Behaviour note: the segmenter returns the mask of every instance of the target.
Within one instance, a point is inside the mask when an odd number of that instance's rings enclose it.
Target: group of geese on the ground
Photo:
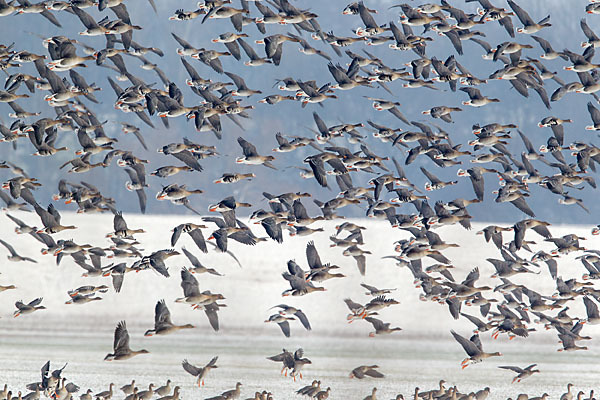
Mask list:
[[[148,384],[147,389],[139,389],[135,379],[117,389],[115,383],[110,383],[107,390],[95,392],[90,388],[80,394],[80,387],[72,382],[65,384],[67,380],[62,374],[67,365],[66,363],[62,368],[50,371],[50,360],[41,369],[41,381],[28,384],[26,388],[31,391],[23,396],[21,391],[15,393],[9,390],[7,383],[0,393],[0,400],[18,399],[33,400],[39,400],[41,394],[56,400],[71,400],[77,396],[81,400],[110,400],[118,396],[121,391],[127,400],[149,400],[153,399],[164,400],[180,400],[181,386],[173,384],[172,380],[168,378],[165,384],[159,386],[152,383]],[[210,369],[217,368],[216,364],[217,356],[202,368],[195,367],[184,360],[182,364],[184,369],[191,374],[197,377],[199,386]],[[225,391],[220,395],[210,398],[216,400],[237,400],[240,396],[242,383],[237,382],[235,389]],[[272,399],[271,394],[265,391],[264,399]],[[260,396],[257,400],[263,399]]]
[[[148,384],[147,389],[140,390],[134,379],[117,389],[115,383],[110,383],[107,390],[95,392],[90,388],[78,395],[80,387],[71,382],[64,384],[68,380],[61,375],[66,366],[50,372],[50,360],[42,368],[42,381],[28,384],[27,389],[31,391],[24,396],[20,391],[16,394],[11,391],[6,383],[0,393],[0,400],[38,400],[42,393],[56,400],[70,400],[77,396],[82,400],[110,400],[122,393],[125,400],[179,400],[181,388],[168,379],[164,385],[158,386],[153,383]],[[478,390],[463,393],[455,386],[446,387],[447,380],[441,379],[438,387],[428,390],[422,390],[418,387],[414,387],[413,400],[486,400],[492,391],[488,387]],[[331,387],[321,387],[321,380],[314,379],[310,384],[301,387],[295,391],[296,395],[317,400],[325,400],[329,398],[331,391]],[[376,378],[381,378],[385,376],[376,370],[377,366],[361,366],[354,369],[350,374],[351,378],[363,379],[367,377]],[[568,382],[566,392],[560,396],[560,400],[594,400],[594,389],[590,390],[587,398],[581,389],[575,396],[574,385]],[[237,400],[241,398],[243,383],[237,382],[234,389],[227,390],[216,396],[206,398],[206,400]],[[516,400],[549,400],[548,392],[537,396],[531,396],[525,393],[516,394]],[[264,390],[255,392],[254,396],[246,400],[273,400],[273,395],[270,391]],[[363,400],[377,400],[377,387],[373,387],[370,395],[365,396]],[[184,360],[183,365],[185,370],[191,373],[197,369]],[[204,369],[216,368],[216,356]],[[394,400],[404,400],[405,396],[401,393],[397,393]],[[198,386],[205,375],[200,372],[198,376]]]
[[[202,254],[214,249],[241,264],[230,248],[230,240],[250,246],[269,240],[282,244],[286,230],[292,238],[322,233],[319,221],[341,219],[344,206],[366,209],[365,216],[380,219],[400,230],[392,259],[412,272],[421,299],[446,304],[455,319],[466,318],[476,326],[472,338],[450,332],[468,354],[461,367],[501,354],[484,352],[478,333],[526,337],[532,333],[531,320],[556,331],[564,351],[588,349],[576,343],[591,337],[580,335],[585,324],[598,324],[600,292],[590,281],[600,279],[600,251],[584,248],[576,234],[554,237],[528,204],[528,198],[542,198],[549,191],[560,204],[589,209],[573,192],[597,187],[592,173],[600,161],[600,149],[588,141],[565,142],[565,128],[574,122],[570,118],[540,115],[538,127],[552,130],[545,144],[536,149],[538,128],[516,125],[498,104],[506,100],[484,96],[478,88],[498,82],[520,94],[526,108],[531,88],[549,111],[553,102],[566,102],[569,93],[593,96],[587,107],[592,123],[585,130],[600,131],[598,66],[592,61],[600,40],[585,19],[580,20],[584,52],[556,51],[542,35],[551,29],[550,15],[536,22],[516,1],[506,0],[506,7],[496,7],[488,0],[477,0],[478,10],[443,1],[413,7],[405,3],[375,10],[358,1],[340,10],[346,21],[362,22],[350,37],[338,36],[319,24],[328,18],[284,0],[245,1],[237,9],[226,0],[207,0],[192,11],[178,9],[170,19],[196,24],[199,33],[228,29],[214,19],[230,19],[235,31],[215,34],[210,48],[197,48],[179,35],[171,34],[181,48],[171,53],[135,42],[143,27],[133,22],[126,2],[115,0],[30,3],[0,1],[0,16],[5,20],[36,12],[61,29],[57,15],[83,24],[83,36],[103,36],[102,49],[63,35],[41,36],[48,55],[34,54],[26,40],[0,46],[0,68],[8,75],[0,99],[11,108],[12,124],[0,123],[1,142],[30,142],[47,171],[69,167],[69,173],[87,173],[101,167],[108,175],[115,170],[112,161],[125,170],[125,189],[135,192],[141,213],[147,211],[147,175],[170,181],[155,194],[156,201],[167,200],[201,216],[197,206],[203,197],[216,201],[210,185],[232,184],[251,188],[258,179],[271,184],[253,203],[239,202],[230,194],[207,208],[220,216],[202,216],[173,227],[168,248],[140,249],[144,228],[129,228],[117,202],[98,188],[101,183],[60,179],[54,201],[77,205],[77,213],[112,212],[114,230],[105,234],[111,245],[77,243],[77,225],[63,225],[60,211],[41,194],[50,184],[30,175],[30,157],[0,163],[11,174],[0,193],[16,232],[40,243],[42,255],[54,255],[58,265],[66,256],[83,269],[85,278],[111,277],[114,291],[120,293],[127,272],[149,270],[169,279],[168,259],[182,254],[174,248],[184,232]],[[325,107],[308,115],[315,123],[315,138],[275,133],[273,153],[301,153],[300,177],[316,181],[314,193],[280,191],[276,180],[293,177],[271,154],[261,154],[254,142],[265,148],[263,136],[236,137],[241,156],[232,159],[229,149],[203,144],[186,132],[159,147],[160,158],[145,156],[147,137],[131,121],[120,123],[123,133],[133,133],[140,144],[126,149],[125,140],[106,135],[105,110],[94,94],[107,85],[88,84],[93,72],[111,70],[108,84],[116,96],[114,107],[120,112],[131,113],[153,129],[158,118],[166,131],[175,117],[193,118],[195,130],[223,137],[230,121],[242,129],[256,105],[241,102],[268,89],[251,89],[240,74],[224,70],[237,67],[244,51],[245,66],[286,69],[290,64],[282,58],[285,42],[297,43],[305,56],[320,55],[335,83],[318,76],[302,80],[288,77],[276,81],[281,94],[270,94],[258,101],[268,107],[284,101],[299,101],[301,114],[307,105],[349,101],[373,106],[354,121],[335,123]],[[451,260],[441,252],[458,244],[446,243],[435,230],[457,223],[470,230],[472,218],[467,209],[483,203],[491,209],[507,202],[529,217],[503,226],[489,225],[481,233],[499,249],[502,259],[488,258],[497,286],[476,286],[484,266],[476,267],[458,284]],[[218,311],[225,306],[223,294],[201,289],[195,274],[225,275],[216,269],[204,266],[190,248],[180,247],[189,264],[179,272],[184,296],[174,300],[205,312],[212,329],[219,331]],[[309,270],[290,259],[282,276],[289,286],[281,295],[296,297],[326,290],[321,283],[353,272],[337,272],[340,266],[322,262],[313,241],[305,247]],[[388,296],[393,290],[362,284],[372,298],[364,304],[341,298],[349,308],[348,323],[364,319],[374,327],[371,337],[402,330],[374,316],[400,302]],[[367,259],[374,259],[363,239],[366,228],[350,221],[342,221],[329,236],[331,247],[341,247],[341,255],[354,258],[359,274],[367,275]],[[432,99],[426,121],[406,117],[394,92],[416,90]],[[276,322],[285,336],[291,336],[290,321],[297,320],[310,331],[310,311],[279,303],[265,322]],[[473,164],[495,164],[496,168],[474,165],[454,173],[470,180],[474,198],[444,198],[440,191],[460,184],[458,180],[447,180],[447,170],[468,161]],[[510,280],[514,275],[538,273],[540,263],[545,263],[558,291],[546,294]],[[472,151],[462,150],[459,136],[436,124],[438,118],[451,128],[453,112],[472,117]],[[157,300],[154,325],[145,336],[163,335],[194,326],[173,324],[166,300]],[[148,351],[131,349],[125,320],[115,328],[113,351],[104,360],[125,360]],[[173,58],[175,52],[190,79],[177,83],[144,56]],[[82,304],[101,300],[109,285],[89,285],[69,290],[66,304]],[[272,356],[294,380],[309,361],[300,349]],[[559,257],[576,251],[585,271],[582,282],[559,273]],[[51,388],[56,398],[70,397],[75,388],[47,371],[38,392]],[[443,105],[432,103],[446,82],[451,92],[463,91],[470,99]],[[44,309],[42,296],[26,302],[17,300],[14,318]],[[132,73],[134,58],[142,62],[141,69],[154,71],[165,86],[164,90]],[[498,122],[484,123],[478,115],[458,106],[497,107]],[[183,366],[202,387],[206,373],[216,366],[217,357],[201,368],[184,361]],[[17,236],[0,239],[13,262],[38,262],[31,254],[20,256],[13,246]],[[57,145],[69,131],[80,146],[72,160],[61,158],[67,147]],[[258,236],[237,215],[238,208],[252,208],[250,221],[261,226],[267,236]],[[549,252],[538,250],[526,231],[531,230],[557,247]],[[486,200],[485,174],[500,178],[494,201]],[[500,366],[516,373],[515,383],[538,371],[533,363],[527,367]],[[351,377],[384,377],[370,364],[354,368]],[[26,98],[43,98],[47,106],[30,112],[21,106]],[[265,58],[250,44],[250,25],[265,35],[253,43],[264,47]],[[497,44],[484,41],[494,28],[509,38]],[[231,170],[217,171],[206,164],[229,158]],[[580,297],[588,317],[567,314]],[[215,398],[226,400],[240,397],[240,384]],[[455,387],[428,398],[463,398]],[[461,56],[481,53],[490,69]],[[462,306],[477,306],[487,322],[463,310]],[[306,390],[313,398],[326,399],[330,390]],[[311,197],[321,215],[311,216],[305,199]],[[178,84],[199,97],[187,103]],[[15,212],[34,210],[42,225],[34,226],[30,215]],[[340,194],[321,202],[328,195],[334,178]],[[155,392],[167,400],[179,398],[176,391]],[[600,6],[593,1],[584,11],[599,15]],[[559,64],[565,72],[554,72],[541,61]],[[104,18],[97,21],[87,8],[96,7]],[[131,387],[131,399],[147,399]],[[523,147],[520,155],[513,137],[516,132]],[[369,96],[351,96],[352,91],[368,90]],[[419,185],[437,200],[433,207]],[[312,47],[311,40],[324,42],[323,50]],[[259,200],[267,200],[268,210],[256,207]],[[72,224],[86,216],[68,214]],[[193,188],[170,180],[194,181]],[[270,399],[269,393],[257,392],[255,398]],[[72,239],[54,239],[72,231]],[[423,259],[432,259],[437,263],[423,266]],[[477,78],[461,62],[480,73]],[[239,170],[241,164],[248,165],[252,172]],[[26,108],[40,106],[30,99]],[[0,291],[18,288],[5,284]],[[157,167],[147,174],[146,165]],[[141,391],[151,397],[154,390]]]
[[[438,389],[434,389],[425,391],[421,391],[419,387],[415,387],[413,398],[415,400],[423,399],[426,400],[431,400],[435,399],[440,400],[483,400],[487,399],[490,393],[490,388],[486,387],[480,390],[467,393],[461,393],[456,386],[445,388],[446,380],[440,380]],[[574,385],[570,382],[567,386],[567,391],[560,396],[560,400],[572,400],[575,398],[578,400],[594,400],[594,389],[590,390],[589,396],[585,397],[585,393],[581,390],[574,396],[573,389]],[[544,393],[540,395],[531,396],[525,393],[521,393],[515,396],[515,400],[548,400],[550,397],[548,393]],[[363,400],[377,400],[377,387],[373,387],[370,395],[365,396]],[[404,400],[403,394],[398,394],[394,400]],[[315,385],[317,381],[313,381],[313,386]],[[506,400],[512,400],[511,396]]]

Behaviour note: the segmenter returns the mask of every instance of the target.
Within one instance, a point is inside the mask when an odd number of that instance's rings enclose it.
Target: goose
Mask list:
[[[176,325],[171,322],[170,312],[164,300],[160,300],[155,307],[155,324],[154,329],[147,330],[143,336],[163,335],[175,332],[176,331],[184,329],[191,329],[195,327],[190,324],[180,325]]]
[[[216,364],[218,359],[218,355],[209,361],[204,367],[197,367],[190,364],[187,360],[183,360],[182,365],[185,371],[197,378],[197,384],[199,387],[204,386],[204,380],[210,370],[214,368],[219,368]]]
[[[469,357],[465,359],[461,363],[461,368],[463,369],[467,367],[471,364],[478,363],[483,361],[488,358],[498,356],[502,356],[502,353],[498,352],[491,353],[487,353],[482,350],[482,346],[478,335],[473,335],[469,340],[453,331],[451,332],[455,340],[459,342]]]
[[[106,355],[104,359],[106,361],[114,361],[126,360],[138,355],[143,354],[147,354],[150,352],[144,349],[138,350],[131,350],[129,346],[129,334],[126,325],[125,321],[120,321],[117,325],[114,335],[114,345],[113,343],[114,352]],[[111,388],[112,391],[112,385]]]

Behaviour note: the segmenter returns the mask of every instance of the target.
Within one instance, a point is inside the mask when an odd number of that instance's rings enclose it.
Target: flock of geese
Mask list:
[[[586,130],[600,131],[599,66],[593,60],[600,39],[583,17],[580,22],[583,50],[555,49],[544,37],[556,22],[539,7],[530,14],[515,1],[459,0],[417,5],[340,4],[339,11],[356,30],[334,33],[327,28],[327,18],[288,0],[241,0],[239,7],[226,0],[205,0],[192,10],[179,9],[168,19],[194,25],[193,32],[213,36],[211,48],[194,48],[194,37],[171,36],[178,45],[177,56],[150,45],[152,26],[139,24],[153,13],[129,16],[128,0],[0,1],[0,22],[20,18],[17,14],[34,13],[60,28],[62,22],[81,26],[80,36],[97,36],[94,48],[78,37],[41,35],[47,54],[31,53],[25,41],[0,44],[0,67],[7,77],[0,94],[3,110],[0,132],[5,155],[22,145],[53,168],[55,160],[73,176],[99,168],[123,181],[124,188],[136,193],[140,213],[146,211],[149,176],[169,180],[153,198],[188,208],[191,221],[173,227],[169,245],[148,251],[140,249],[143,227],[129,227],[118,203],[86,180],[59,179],[57,193],[51,200],[35,193],[44,183],[28,172],[29,157],[0,163],[9,175],[0,194],[16,233],[0,241],[12,262],[37,263],[34,252],[20,256],[11,244],[18,240],[41,244],[42,255],[55,255],[57,264],[69,258],[90,278],[111,277],[112,285],[84,285],[69,291],[67,305],[102,301],[101,293],[119,292],[128,273],[153,270],[159,279],[170,278],[169,257],[185,256],[187,265],[179,271],[183,296],[173,300],[204,312],[212,329],[217,332],[226,297],[200,286],[200,274],[222,275],[217,269],[205,267],[194,253],[223,252],[241,266],[230,241],[253,246],[272,239],[284,248],[293,236],[309,236],[324,230],[320,221],[340,219],[328,239],[358,270],[321,261],[315,241],[306,243],[307,270],[301,261],[289,260],[282,276],[283,297],[291,299],[326,290],[324,282],[357,273],[368,276],[367,265],[382,256],[370,252],[365,244],[366,228],[341,216],[344,206],[365,208],[367,215],[399,229],[392,260],[412,273],[421,300],[446,305],[454,318],[472,322],[473,333],[448,332],[466,353],[462,368],[503,354],[484,351],[480,334],[526,338],[536,333],[535,325],[556,332],[562,351],[586,350],[585,325],[600,323],[600,291],[592,282],[600,277],[600,251],[583,247],[584,238],[573,234],[555,237],[550,222],[539,220],[528,202],[533,184],[563,205],[589,210],[575,192],[596,189],[596,163],[600,163],[600,148],[587,141],[568,142],[570,115],[550,116],[551,104],[562,104],[565,96],[586,95],[590,122]],[[464,276],[442,252],[457,245],[443,240],[437,228],[456,224],[471,229],[471,204],[510,203],[519,219],[502,226],[490,225],[478,233],[496,246],[501,258],[487,258],[487,267],[461,266],[471,271]],[[201,144],[204,131],[219,138],[232,134],[223,121],[242,127],[255,107],[274,107],[281,102],[298,102],[298,112],[314,120],[316,137],[251,131],[237,138],[239,155],[228,171],[215,173],[207,164],[233,150]],[[225,70],[231,60],[245,64],[235,71],[249,76],[269,64],[284,69],[283,51],[289,52],[294,42],[303,54],[326,66],[331,76],[311,79],[277,78],[276,88],[250,88],[242,76]],[[29,394],[11,392],[6,385],[0,399],[34,400],[45,394],[55,399],[108,400],[119,394],[112,382],[108,391],[78,394],[79,387],[62,376],[63,368],[51,371],[49,362],[42,367],[42,381],[28,385]],[[365,321],[374,327],[369,336],[401,335],[402,328],[382,319],[381,312],[400,303],[389,290],[362,284],[371,298],[365,305],[343,297],[349,311],[347,322]],[[539,117],[539,127],[519,126],[502,113],[502,98],[486,97],[486,85],[495,79],[522,96],[523,107],[539,100],[549,111]],[[75,205],[77,214],[107,213],[115,229],[105,234],[110,246],[76,242],[78,215],[69,212],[65,222],[56,206],[59,202]],[[212,216],[204,216],[196,205],[201,197],[211,198],[211,185],[247,185],[268,171],[272,180],[261,198],[239,200],[231,195],[207,207]],[[349,98],[356,87],[372,95],[352,99],[395,117],[393,126],[383,125],[376,112],[331,126],[327,104]],[[175,141],[161,146],[161,165],[148,173],[147,132],[178,117],[194,120],[187,132],[170,132]],[[106,124],[95,91],[114,91],[114,107],[128,122],[121,123],[123,133],[133,133],[140,144],[128,149],[104,132]],[[287,338],[296,329],[312,330],[309,311],[282,302],[264,322],[276,324]],[[295,165],[303,179],[314,180],[316,192],[278,192],[277,181],[297,179],[273,154],[292,152],[304,154]],[[120,388],[127,400],[179,400],[181,387],[170,382],[141,391],[133,382]],[[120,321],[115,328],[113,349],[103,360],[123,361],[150,351],[131,346],[126,321]],[[311,363],[301,348],[270,356],[295,383]],[[429,202],[428,192],[441,191],[460,182],[437,177],[447,169],[471,182],[473,196]],[[172,323],[167,299],[156,301],[154,326],[144,336],[171,334],[195,325]],[[490,388],[465,394],[441,381],[439,389],[415,391],[414,399],[486,399]],[[539,293],[512,280],[516,274],[549,274],[556,283],[555,293]],[[431,98],[431,106],[418,117],[404,114],[398,99],[416,95]],[[183,359],[182,366],[201,388],[218,362],[217,356],[198,367]],[[456,143],[453,113],[472,115],[472,141]],[[583,278],[562,278],[561,257],[574,251],[583,267]],[[45,309],[42,298],[16,301],[15,319]],[[332,389],[315,380],[295,393],[320,400],[327,399]],[[466,107],[496,107],[499,122],[483,124]],[[160,67],[167,58],[190,75],[186,82],[172,81]],[[361,365],[350,371],[350,378],[385,378],[377,365]],[[498,367],[515,373],[514,384],[540,372],[535,365]],[[155,73],[165,87],[138,78],[134,61]],[[80,146],[70,160],[61,157],[71,150],[58,144],[73,134]],[[435,91],[456,91],[454,104],[435,104]],[[472,57],[483,57],[489,68],[474,75],[467,68]],[[239,399],[244,385],[240,384],[210,399]],[[409,180],[404,168],[416,173],[415,163],[427,181],[421,188]],[[101,67],[111,70],[108,82],[87,83]],[[478,285],[482,270],[490,269],[495,286]],[[240,209],[248,209],[249,221],[262,227],[260,234],[241,220]],[[192,239],[195,248],[175,247],[184,233]],[[193,187],[174,182],[185,173],[195,176]],[[495,190],[485,190],[485,175],[499,177]],[[600,4],[593,1],[585,7],[586,14],[600,14]],[[504,41],[488,44],[485,32],[495,31]],[[545,132],[549,135],[546,144],[536,149],[532,142]],[[316,198],[330,195],[334,180],[340,194],[324,202]],[[555,250],[544,252],[533,239],[554,244]],[[585,307],[586,315],[569,315],[575,303]],[[310,198],[321,214],[310,216],[306,198]],[[250,398],[266,400],[274,398],[267,389]],[[462,305],[476,306],[481,316],[465,312]],[[274,134],[272,154],[262,145]],[[572,384],[560,400],[573,400]],[[38,108],[28,98],[44,98],[45,104]],[[3,281],[0,291],[20,289]],[[370,148],[376,145],[388,151],[378,155]],[[432,41],[442,50],[431,55]],[[365,399],[376,400],[377,387]],[[201,77],[216,73],[220,80]],[[266,199],[267,210],[256,205]],[[565,212],[581,212],[576,208],[564,208]],[[569,109],[555,107],[561,114]]]

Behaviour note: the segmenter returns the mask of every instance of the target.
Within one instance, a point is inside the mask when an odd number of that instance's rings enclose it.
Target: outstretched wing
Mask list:
[[[315,241],[309,241],[306,248],[306,253],[307,259],[309,266],[311,269],[322,268],[323,266],[316,248],[314,242]]]
[[[305,314],[300,310],[293,314],[297,317],[305,328],[306,330],[310,330],[312,329],[308,320]]]
[[[218,359],[218,356],[216,356],[210,360],[208,364],[206,364],[205,368],[216,368],[216,363]]]
[[[158,301],[155,307],[155,327],[165,324],[171,324],[171,318],[170,313],[164,299],[159,301]]]
[[[510,370],[515,372],[518,373],[524,372],[524,370],[522,368],[514,366],[498,366],[498,368]],[[532,364],[535,365],[537,364]]]
[[[480,353],[480,352],[477,346],[471,341],[463,337],[452,330],[451,331],[451,332],[456,341],[459,342],[467,354],[472,357]]]
[[[218,309],[219,308],[217,304],[216,303],[212,303],[205,306],[205,310],[204,310],[207,317],[211,326],[215,331],[219,331]]]
[[[378,371],[374,369],[370,368],[371,369],[367,369],[364,374],[371,377],[376,378],[383,378],[384,376],[383,374]]]
[[[286,320],[283,321],[278,323],[279,327],[280,327],[282,332],[286,337],[290,337],[291,334],[289,322]]]
[[[113,344],[115,354],[121,353],[121,352],[129,350],[129,335],[127,330],[125,321],[120,321],[117,326],[115,330],[114,337],[114,346]]]
[[[182,362],[182,366],[185,371],[194,376],[198,376],[202,371],[202,368],[199,368],[191,364],[185,359]]]

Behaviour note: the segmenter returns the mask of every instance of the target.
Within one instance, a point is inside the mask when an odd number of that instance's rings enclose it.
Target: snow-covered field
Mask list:
[[[328,235],[335,231],[332,223],[323,223],[326,232],[307,237],[286,237],[283,246],[270,240],[253,247],[233,243],[230,247],[244,265],[241,269],[228,255],[217,253],[202,254],[185,233],[175,247],[191,250],[205,266],[213,267],[226,276],[197,275],[201,289],[224,294],[227,307],[220,311],[221,330],[214,333],[203,313],[173,301],[181,295],[179,269],[189,264],[183,254],[166,260],[171,277],[167,279],[150,271],[126,274],[121,294],[113,292],[110,278],[81,278],[82,270],[68,256],[57,267],[52,256],[39,254],[39,244],[33,238],[15,235],[12,223],[3,216],[0,233],[21,254],[36,258],[39,264],[5,262],[1,268],[0,285],[14,284],[18,288],[0,294],[0,383],[7,382],[12,389],[25,391],[24,384],[39,380],[39,368],[50,358],[53,368],[69,363],[63,375],[84,389],[105,390],[111,381],[120,387],[134,378],[142,390],[151,382],[160,385],[169,378],[182,387],[182,399],[212,397],[242,381],[242,398],[252,397],[256,389],[272,390],[275,399],[295,398],[294,391],[314,379],[321,379],[323,387],[331,386],[333,399],[363,398],[377,385],[379,398],[392,398],[398,391],[410,396],[414,387],[431,388],[442,378],[466,393],[489,385],[494,399],[514,398],[518,393],[540,394],[547,391],[554,399],[564,392],[567,382],[575,382],[576,388],[587,391],[597,385],[596,365],[600,350],[597,338],[588,342],[586,352],[558,353],[557,336],[538,326],[529,338],[491,340],[489,332],[481,335],[485,351],[501,351],[505,356],[460,370],[460,362],[465,356],[461,346],[450,337],[450,328],[466,336],[474,329],[466,320],[453,320],[446,306],[420,301],[410,271],[381,256],[393,254],[393,241],[408,237],[406,232],[392,229],[386,221],[356,220],[366,228],[363,248],[372,252],[367,258],[367,277],[360,276],[354,259],[341,256],[342,248],[330,248]],[[494,272],[486,257],[501,258],[497,249],[475,233],[484,226],[476,224],[470,232],[458,226],[436,229],[443,239],[461,246],[443,251],[456,268],[452,272],[459,282],[474,266],[480,268],[482,278],[479,283],[495,285],[498,281],[488,278]],[[300,297],[282,298],[281,292],[289,287],[281,276],[290,258],[308,270],[305,252],[307,242],[314,239],[322,261],[337,264],[346,278],[324,282],[327,291]],[[360,283],[398,289],[390,295],[401,303],[381,312],[381,319],[404,330],[386,337],[368,338],[372,326],[362,320],[348,325],[345,297],[364,304],[369,299]],[[124,215],[130,228],[143,227],[149,232],[137,235],[145,254],[170,246],[171,227],[198,219],[179,216],[148,216]],[[77,216],[78,229],[60,237],[98,246],[109,246],[105,234],[113,229],[110,215]],[[285,338],[277,326],[264,323],[274,305],[285,303],[303,309],[314,329],[307,333],[298,322],[291,321],[292,338]],[[280,376],[280,366],[266,359],[285,348],[292,351],[301,346],[313,364],[305,367],[302,383]],[[132,349],[147,348],[151,353],[123,362],[103,362],[104,355],[112,351],[113,331],[119,320],[127,320]],[[154,304],[165,298],[175,324],[193,323],[197,328],[162,337],[143,337],[144,331],[153,327]],[[66,305],[68,290],[87,284],[111,286],[101,301],[80,305]],[[203,389],[194,386],[195,380],[180,367],[184,358],[197,365],[204,364],[217,354],[219,368],[211,371]],[[513,280],[549,296],[556,289],[544,263],[538,275],[516,276]],[[542,372],[519,384],[511,385],[513,373],[496,368],[500,365],[526,365],[537,362]],[[348,375],[355,366],[375,363],[386,376],[384,380],[349,380]],[[40,296],[47,310],[12,319],[15,300],[29,301]],[[559,259],[559,276],[582,279],[583,268],[573,253]],[[555,237],[574,232],[589,239],[584,242],[587,248],[600,248],[597,238],[590,235],[591,226],[573,227],[550,226]],[[580,299],[569,303],[570,314],[586,318]],[[542,238],[528,230],[527,239],[537,241],[536,249],[553,249]],[[40,222],[34,213],[18,213],[18,217],[33,225]],[[586,325],[582,334],[593,336],[600,334],[600,328]],[[463,311],[481,317],[477,308],[463,307]],[[75,219],[73,214],[64,213],[63,224]],[[253,228],[260,237],[263,229],[254,224]],[[532,257],[522,250],[522,257]],[[0,257],[7,253],[2,247]]]

